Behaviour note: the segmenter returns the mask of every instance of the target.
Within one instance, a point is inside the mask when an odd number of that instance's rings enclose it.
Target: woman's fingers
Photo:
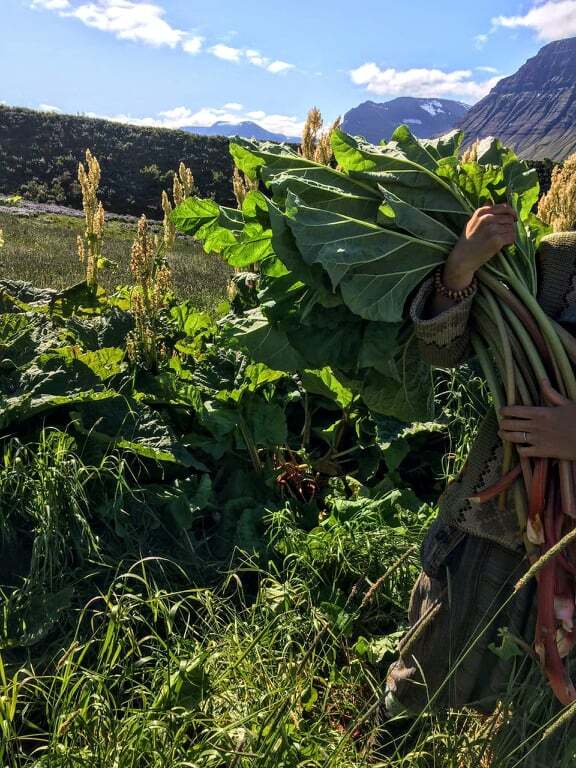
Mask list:
[[[530,435],[528,432],[520,431],[512,431],[500,430],[498,433],[501,439],[515,444],[525,445],[531,443]]]
[[[497,204],[489,206],[483,206],[482,208],[478,209],[477,214],[479,217],[483,217],[487,215],[499,215],[512,217],[515,220],[517,220],[517,215],[515,211],[510,205],[506,204]]]
[[[534,420],[539,419],[544,416],[544,418],[549,411],[549,407],[511,406],[505,406],[500,411],[500,415],[504,418],[508,417],[511,418],[516,418],[530,420]]]
[[[501,431],[505,431],[520,432],[534,430],[536,426],[534,422],[524,419],[511,419],[501,419],[499,426]]]

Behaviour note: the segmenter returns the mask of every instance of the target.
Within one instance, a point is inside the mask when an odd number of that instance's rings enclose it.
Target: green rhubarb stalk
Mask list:
[[[504,394],[501,386],[493,363],[488,353],[487,349],[478,333],[473,332],[471,336],[471,342],[482,369],[494,401],[496,411],[499,413],[504,404]]]
[[[502,358],[507,405],[513,407],[516,403],[516,385],[515,366],[512,348],[505,321],[498,305],[492,294],[482,286],[479,300],[484,301],[487,309],[496,324],[500,341],[500,346],[499,350]],[[514,458],[514,446],[506,440],[503,447],[503,457],[502,474],[506,476],[512,467]],[[505,489],[499,496],[499,507],[501,511],[505,510],[507,493]]]
[[[571,400],[576,401],[576,377],[570,361],[567,355],[563,344],[550,319],[538,302],[536,298],[528,289],[522,281],[518,279],[505,259],[501,257],[501,262],[507,274],[507,278],[511,286],[533,315],[543,335],[558,366],[560,376],[566,390],[567,395]]]

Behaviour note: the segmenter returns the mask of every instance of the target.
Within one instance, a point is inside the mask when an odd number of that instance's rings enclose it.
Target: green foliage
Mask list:
[[[470,201],[497,198],[506,187],[531,234],[519,241],[518,264],[526,264],[539,226],[528,213],[535,190],[533,177],[496,141],[481,148],[486,164],[465,166],[456,160],[461,134],[421,143],[402,127],[388,146],[372,147],[337,132],[333,144],[342,171],[312,163],[288,148],[243,141],[231,147],[238,166],[272,196],[252,191],[240,211],[190,198],[173,214],[178,225],[239,269],[257,268],[258,272],[236,272],[229,303],[202,312],[194,300],[171,297],[161,316],[162,341],[169,353],[152,373],[126,360],[125,339],[133,324],[127,287],[90,296],[81,283],[57,291],[16,280],[0,281],[0,764],[16,768],[229,766],[234,768],[283,767],[481,765],[486,759],[494,725],[469,714],[382,723],[380,711],[384,675],[406,623],[406,604],[419,567],[419,550],[448,462],[460,462],[484,399],[481,383],[473,393],[443,373],[436,391],[444,415],[431,421],[432,379],[419,359],[404,305],[416,284],[451,245]],[[504,703],[495,765],[510,768],[516,759],[509,737],[519,728],[532,748],[534,726],[552,713],[545,689],[539,696]],[[378,264],[373,283],[387,295],[382,304],[350,287]],[[139,174],[152,186],[164,173],[159,161]],[[530,707],[530,734],[517,715]],[[494,652],[511,654],[513,637]],[[456,409],[447,392],[461,394]]]
[[[207,250],[216,248],[229,264],[246,264],[251,260],[260,262],[259,307],[248,307],[231,319],[232,333],[252,357],[288,372],[330,367],[333,376],[360,398],[372,412],[410,422],[428,421],[432,415],[432,378],[419,356],[410,329],[407,307],[415,290],[452,249],[470,212],[484,204],[508,201],[519,214],[518,239],[514,261],[530,286],[535,287],[534,251],[546,229],[531,213],[539,193],[538,176],[495,139],[480,144],[477,161],[462,161],[459,155],[463,135],[456,131],[435,141],[417,140],[404,125],[395,131],[392,141],[375,146],[336,130],[331,138],[338,169],[307,160],[288,147],[237,139],[230,149],[238,168],[252,179],[258,179],[269,195],[267,202],[261,192],[253,193],[251,208],[232,212],[209,201],[190,199],[174,212],[174,222],[183,232],[197,236]]]

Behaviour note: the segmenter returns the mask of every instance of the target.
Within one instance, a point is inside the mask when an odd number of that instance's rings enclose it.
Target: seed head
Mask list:
[[[330,165],[333,159],[332,140],[332,135],[334,131],[340,128],[341,123],[341,119],[339,116],[330,127],[330,128],[319,136],[314,153],[314,161],[326,165]]]
[[[84,213],[86,226],[82,246],[78,243],[78,251],[80,259],[86,266],[86,281],[93,288],[97,287],[98,264],[101,254],[105,216],[102,204],[98,199],[98,192],[101,176],[101,170],[98,161],[92,154],[88,148],[86,154],[86,167],[83,163],[79,163],[78,174],[78,179],[81,187]]]
[[[84,264],[86,260],[86,256],[84,244],[84,241],[81,235],[77,235],[77,250],[80,262]]]
[[[178,173],[174,178],[173,189],[173,194],[174,202],[176,206],[180,205],[186,198],[192,195],[194,188],[194,178],[191,170],[181,161]]]
[[[176,229],[174,223],[172,222],[171,215],[174,210],[167,194],[164,190],[162,193],[162,208],[164,213],[163,226],[164,235],[163,238],[165,247],[168,251],[173,247],[176,236]]]
[[[478,156],[478,149],[481,141],[477,139],[474,143],[469,146],[464,152],[461,159],[462,163],[466,163],[477,162]]]
[[[562,166],[558,166],[553,170],[551,187],[549,191],[539,202],[538,215],[556,231],[570,231],[576,229],[576,153],[566,160]]]
[[[258,180],[251,180],[235,166],[233,173],[233,189],[239,208],[241,208],[248,194],[252,191],[258,190],[259,186]]]
[[[307,159],[314,160],[315,153],[318,140],[318,136],[323,126],[323,119],[320,111],[317,107],[313,107],[309,112],[304,126],[300,150],[301,155]]]

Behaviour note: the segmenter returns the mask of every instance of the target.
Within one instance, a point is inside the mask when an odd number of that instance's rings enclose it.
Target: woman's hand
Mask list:
[[[499,434],[502,439],[517,445],[518,453],[522,456],[576,461],[576,403],[567,399],[553,389],[547,381],[542,386],[546,401],[551,405],[547,407],[527,407],[519,406],[502,408]]]
[[[475,211],[466,226],[454,249],[448,257],[443,272],[443,282],[446,287],[453,290],[461,290],[471,284],[476,273],[483,265],[494,257],[502,248],[515,242],[516,238],[516,226],[517,216],[513,208],[506,204],[486,206]]]

